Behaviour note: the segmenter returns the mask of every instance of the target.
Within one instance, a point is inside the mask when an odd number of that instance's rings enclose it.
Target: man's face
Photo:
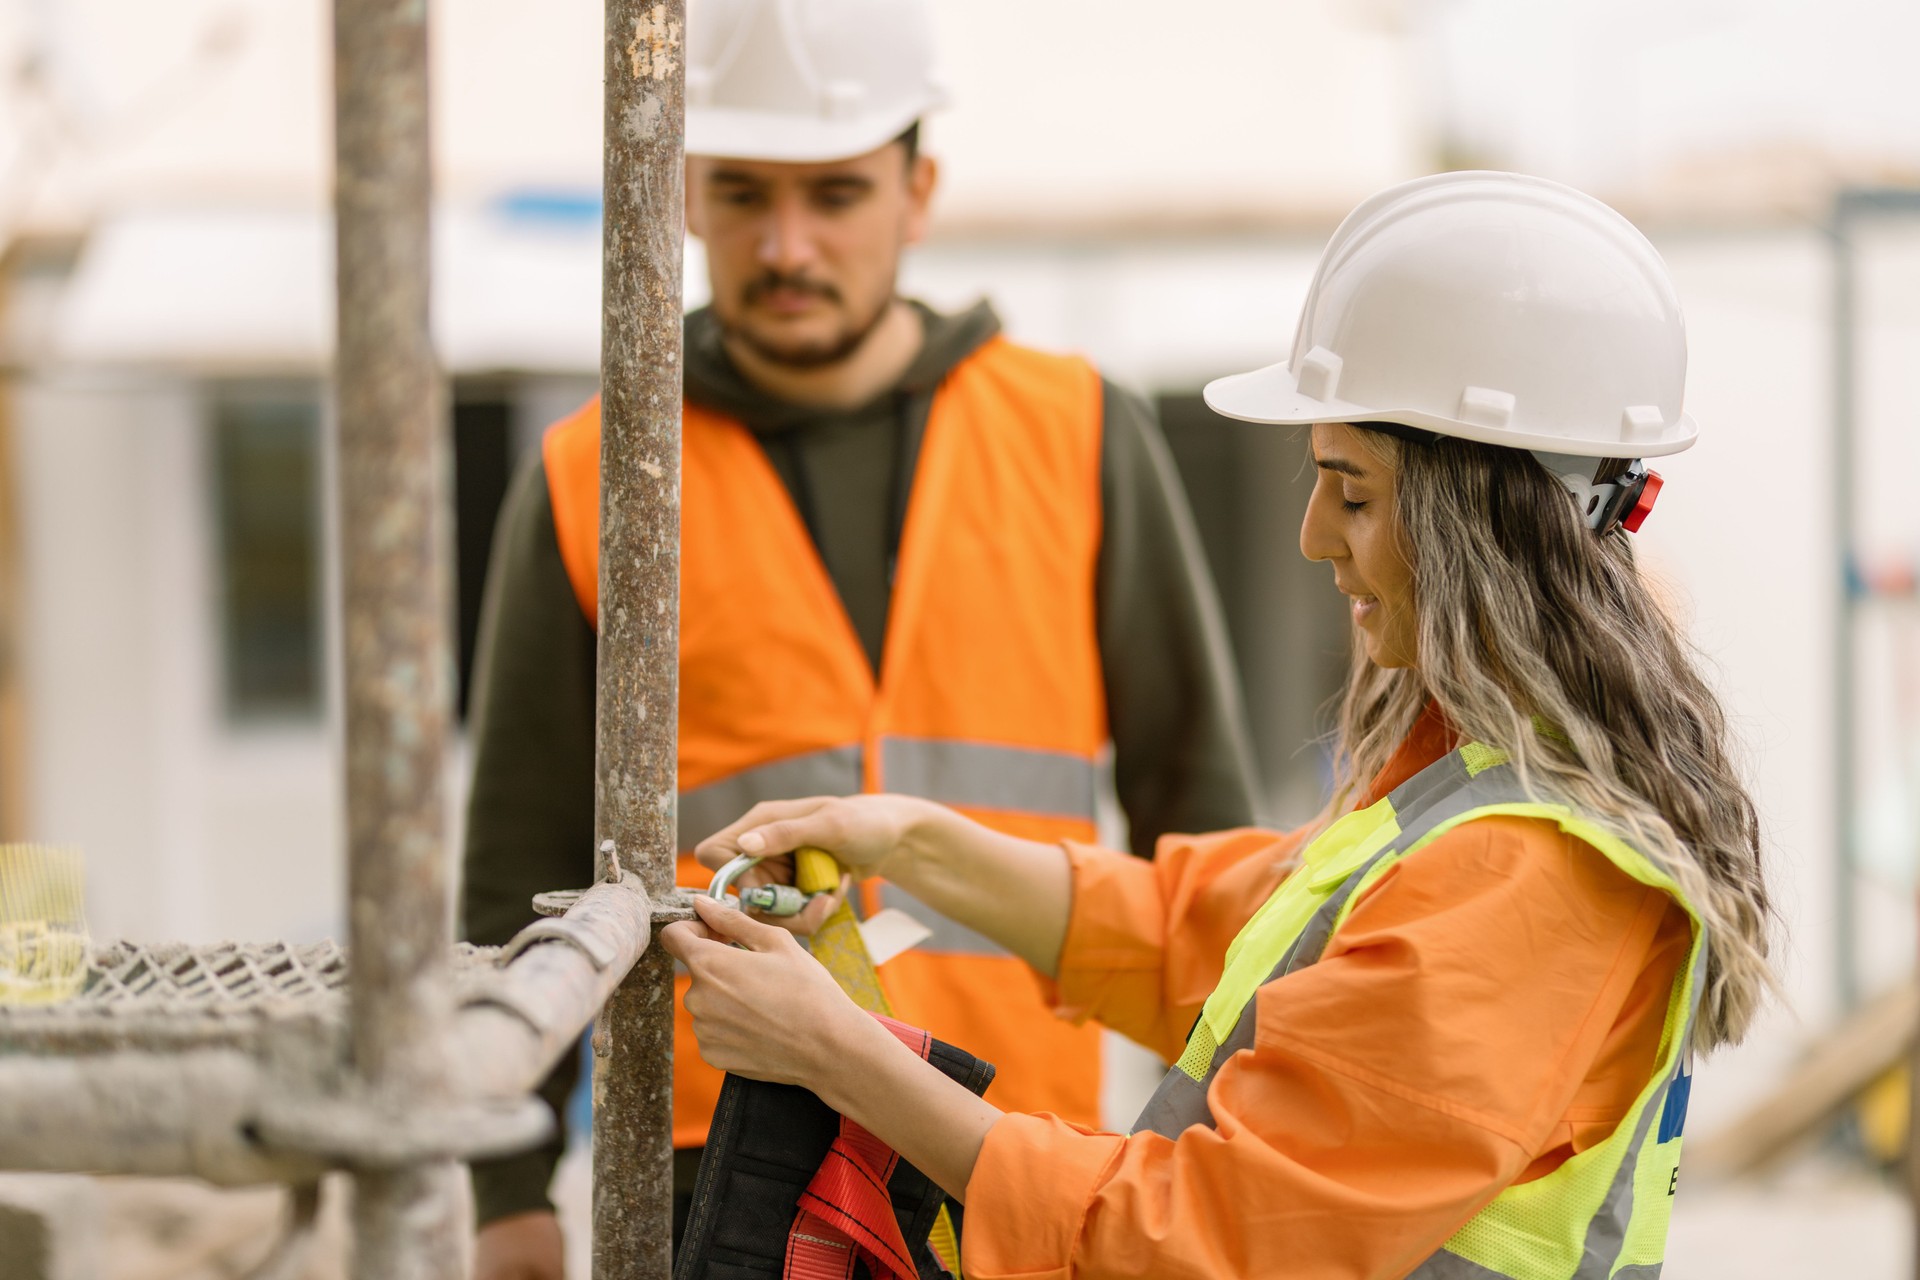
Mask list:
[[[794,367],[819,367],[848,356],[883,317],[894,296],[897,270],[903,248],[921,239],[936,175],[933,160],[923,155],[908,163],[904,143],[893,142],[865,155],[842,161],[803,164],[692,157],[687,161],[688,229],[705,242],[714,309],[726,333],[769,362]]]

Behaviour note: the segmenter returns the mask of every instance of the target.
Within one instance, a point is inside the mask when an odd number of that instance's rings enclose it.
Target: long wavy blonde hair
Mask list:
[[[1372,664],[1356,637],[1353,665],[1338,715],[1333,813],[1346,808],[1387,762],[1429,702],[1435,702],[1463,736],[1507,751],[1523,788],[1564,801],[1607,825],[1666,867],[1704,920],[1710,952],[1697,1043],[1703,1049],[1740,1040],[1774,981],[1767,959],[1773,915],[1764,880],[1757,813],[1731,757],[1725,713],[1698,670],[1696,655],[1647,589],[1624,530],[1598,536],[1586,527],[1567,491],[1528,453],[1448,438],[1413,443],[1358,423],[1357,435],[1374,454],[1398,467],[1394,503],[1404,552],[1413,568],[1419,668],[1387,669]]]

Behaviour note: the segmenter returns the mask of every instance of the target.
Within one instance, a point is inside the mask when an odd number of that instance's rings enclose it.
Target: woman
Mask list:
[[[742,1075],[803,1085],[890,1145],[966,1206],[963,1247],[968,1276],[1654,1276],[1674,1190],[1692,1051],[1739,1040],[1769,982],[1757,818],[1731,762],[1722,710],[1636,569],[1630,539],[1659,485],[1639,460],[1690,446],[1696,429],[1680,409],[1686,347],[1675,292],[1653,248],[1614,211],[1566,187],[1508,174],[1448,174],[1392,188],[1357,208],[1324,251],[1288,363],[1210,385],[1208,403],[1234,418],[1310,426],[1315,480],[1300,543],[1351,600],[1356,658],[1340,711],[1335,792],[1321,824],[1290,836],[1246,830],[1163,841],[1152,864],[1093,848],[1020,842],[914,798],[876,797],[765,803],[700,848],[710,866],[745,851],[778,877],[796,846],[826,846],[856,875],[880,875],[1023,957],[1046,979],[1064,1016],[1098,1018],[1177,1061],[1131,1135],[1083,1132],[1047,1116],[1007,1115],[939,1075],[848,1002],[787,932],[712,903],[663,938],[695,976],[688,1003],[706,1060]]]

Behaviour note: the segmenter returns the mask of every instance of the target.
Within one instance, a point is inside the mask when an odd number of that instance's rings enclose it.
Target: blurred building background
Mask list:
[[[1158,400],[1226,599],[1274,821],[1307,817],[1322,781],[1317,716],[1341,672],[1345,615],[1326,578],[1293,549],[1306,481],[1297,439],[1213,419],[1196,399],[1206,378],[1281,358],[1318,249],[1345,209],[1379,186],[1444,167],[1515,167],[1583,186],[1636,218],[1673,265],[1692,327],[1691,410],[1704,426],[1701,447],[1663,465],[1669,487],[1640,544],[1715,667],[1748,748],[1786,928],[1785,1002],[1744,1047],[1703,1067],[1690,1132],[1709,1132],[1764,1095],[1847,1003],[1899,982],[1911,971],[1920,840],[1920,501],[1920,218],[1873,220],[1858,234],[1855,545],[1836,534],[1832,206],[1842,187],[1920,185],[1920,96],[1911,87],[1920,9],[1898,0],[1207,0],[1172,7],[1136,0],[946,3],[941,37],[955,106],[929,124],[928,145],[945,166],[935,236],[911,261],[905,288],[941,306],[992,296],[1015,337],[1083,353]],[[0,0],[0,834],[83,845],[96,934],[142,938],[316,937],[344,933],[326,475],[331,304],[329,10],[320,0]],[[445,0],[434,7],[438,192],[435,327],[453,387],[462,670],[469,656],[494,513],[517,459],[594,387],[599,326],[600,8],[588,0]],[[1679,1200],[1673,1274],[1895,1274],[1906,1265],[1901,1209],[1875,1182],[1825,1175],[1761,1200]],[[1835,706],[1840,653],[1856,663],[1855,705]],[[1857,747],[1851,777],[1833,768],[1841,725]],[[691,302],[705,290],[696,244],[687,268]]]

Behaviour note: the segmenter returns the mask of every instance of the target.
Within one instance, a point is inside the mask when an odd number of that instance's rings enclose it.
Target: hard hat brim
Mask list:
[[[1694,444],[1699,430],[1690,415],[1683,413],[1658,433],[1628,442],[1617,435],[1589,440],[1573,436],[1545,434],[1465,422],[1417,410],[1319,399],[1302,394],[1286,361],[1252,371],[1216,379],[1202,389],[1207,406],[1223,416],[1253,423],[1277,425],[1309,425],[1325,423],[1390,422],[1491,445],[1587,457],[1657,457],[1681,452]]]
[[[913,104],[841,120],[796,116],[790,113],[690,106],[686,110],[685,148],[688,155],[778,163],[823,163],[850,159],[875,151],[898,138],[920,118],[943,104],[943,96],[935,94]]]

